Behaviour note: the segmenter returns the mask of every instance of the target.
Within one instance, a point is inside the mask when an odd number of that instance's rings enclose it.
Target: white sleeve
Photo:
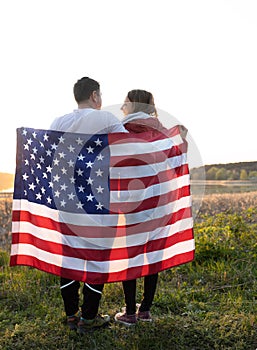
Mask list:
[[[59,118],[58,117],[54,119],[50,126],[50,130],[58,130],[58,122]]]
[[[105,115],[105,117],[107,128],[108,129],[107,132],[110,133],[119,132],[123,132],[127,133],[128,132],[125,128],[120,120],[115,116],[111,113],[107,111],[103,111]]]

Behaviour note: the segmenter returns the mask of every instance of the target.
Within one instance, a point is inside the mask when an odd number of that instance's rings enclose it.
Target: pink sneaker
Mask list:
[[[123,324],[127,326],[131,326],[136,324],[137,320],[136,315],[137,314],[127,315],[126,312],[120,312],[116,314],[114,318],[116,322]]]
[[[152,322],[152,318],[150,312],[151,311],[138,311],[136,315],[136,316],[138,320],[148,322]]]

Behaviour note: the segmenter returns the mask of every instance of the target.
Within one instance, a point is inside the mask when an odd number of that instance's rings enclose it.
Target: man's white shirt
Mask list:
[[[89,134],[104,134],[118,132],[127,132],[120,120],[111,113],[107,111],[93,109],[91,108],[85,108],[83,109],[77,109],[73,111],[73,112],[57,118],[54,120],[50,127],[51,130],[55,130],[69,132]]]

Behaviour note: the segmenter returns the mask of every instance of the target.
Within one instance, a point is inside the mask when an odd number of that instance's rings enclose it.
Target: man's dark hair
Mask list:
[[[88,100],[93,92],[94,91],[99,91],[100,89],[100,84],[96,81],[88,77],[84,77],[80,79],[74,84],[74,86],[73,91],[76,102],[79,103]]]

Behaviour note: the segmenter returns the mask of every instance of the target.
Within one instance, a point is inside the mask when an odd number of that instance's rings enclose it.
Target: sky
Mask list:
[[[118,115],[119,108],[130,89],[143,89],[153,92],[156,105],[165,115],[178,121],[188,129],[192,147],[199,164],[210,164],[249,161],[256,161],[257,89],[257,0],[122,0],[99,0],[95,1],[79,0],[9,0],[0,2],[0,34],[1,38],[0,89],[1,118],[0,145],[0,172],[15,172],[16,128],[23,126],[27,127],[47,129],[54,118],[73,111],[77,107],[73,97],[73,85],[81,77],[88,76],[100,82],[104,109],[114,105]]]

